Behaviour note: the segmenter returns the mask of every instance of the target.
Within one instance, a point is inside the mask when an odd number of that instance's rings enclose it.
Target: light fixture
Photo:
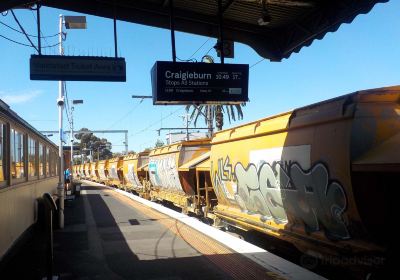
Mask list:
[[[65,26],[68,29],[85,29],[87,28],[86,17],[84,16],[64,16]]]
[[[74,105],[79,104],[83,104],[83,100],[73,100],[73,103]]]
[[[214,63],[214,58],[212,56],[208,55],[205,55],[203,56],[201,61],[205,63]]]

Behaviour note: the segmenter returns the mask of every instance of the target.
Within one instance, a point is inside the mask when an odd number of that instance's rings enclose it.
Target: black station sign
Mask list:
[[[203,63],[173,62],[157,61],[151,70],[152,86],[153,104],[157,105],[176,104],[236,104],[248,101],[248,86],[249,66],[244,64],[223,64]]]
[[[30,62],[30,80],[40,80],[85,81],[101,81],[122,82],[126,82],[126,64],[124,58],[103,57],[81,56],[70,56],[48,55],[31,55]]]

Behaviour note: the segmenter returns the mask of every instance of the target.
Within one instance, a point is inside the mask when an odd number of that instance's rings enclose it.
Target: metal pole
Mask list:
[[[114,42],[115,54],[115,58],[119,57],[118,56],[117,47],[117,33],[116,16],[116,11],[115,0],[114,2],[114,16],[113,20],[114,26]]]
[[[126,156],[128,153],[128,134],[129,133],[125,132],[125,150]]]
[[[37,7],[37,22],[38,38],[38,53],[39,55],[43,54],[41,52],[41,34],[40,17],[40,5],[38,2]]]
[[[219,41],[220,54],[221,64],[224,64],[224,46],[223,27],[223,13],[222,4],[222,0],[218,0],[218,8],[219,26]]]
[[[59,197],[59,226],[61,229],[64,228],[64,167],[63,148],[63,144],[62,140],[63,134],[63,122],[64,96],[64,92],[63,81],[59,81],[59,96],[57,102],[58,106],[59,118],[59,151],[60,163],[59,180],[57,189]],[[63,38],[63,15],[59,15],[59,54],[63,56],[63,49],[62,44]]]
[[[175,38],[175,31],[174,6],[173,0],[169,0],[170,12],[170,24],[171,38],[172,50],[172,54],[173,62],[176,62],[176,55]]]
[[[74,108],[75,107],[71,106],[71,122],[70,137],[71,141],[70,154],[71,152],[70,159],[70,185],[72,185],[73,175],[72,168],[73,170],[73,141],[74,143],[73,134],[73,114]]]
[[[186,140],[189,141],[189,114],[186,114],[185,119],[186,117]]]

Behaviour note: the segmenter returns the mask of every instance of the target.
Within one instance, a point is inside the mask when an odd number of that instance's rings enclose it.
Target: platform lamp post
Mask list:
[[[63,146],[63,122],[64,100],[64,81],[59,81],[59,95],[57,101],[59,117],[59,133],[60,137],[59,142],[59,149],[60,167],[58,187],[57,187],[59,198],[59,226],[61,229],[64,228],[64,197],[65,199],[64,190],[64,169]],[[86,29],[86,16],[67,16],[59,15],[59,54],[61,57],[64,53],[63,46],[64,34],[63,27],[65,23],[66,29]]]
[[[70,178],[71,184],[73,179],[73,174],[72,170],[73,166],[73,151],[74,133],[74,128],[73,113],[75,108],[74,105],[76,105],[83,104],[83,100],[72,100],[72,105],[70,111],[71,112],[70,135],[71,146],[70,153],[71,153],[70,158]]]

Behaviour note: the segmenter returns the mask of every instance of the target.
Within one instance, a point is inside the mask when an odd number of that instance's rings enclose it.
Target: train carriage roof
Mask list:
[[[57,145],[51,141],[44,135],[26,121],[10,108],[10,106],[2,100],[0,98],[0,116],[3,115],[5,116],[14,122],[27,129],[38,137],[43,141],[52,146],[54,147],[52,148],[57,148]]]
[[[298,52],[303,46],[308,46],[316,39],[321,39],[329,32],[334,32],[344,23],[351,23],[357,15],[367,13],[378,3],[386,2],[389,0],[337,0],[333,1],[321,0],[222,0],[224,24],[224,38],[249,45],[262,57],[275,61],[279,61],[284,58],[288,58],[293,52]],[[120,20],[157,27],[168,28],[170,24],[169,13],[169,0],[88,0],[72,1],[42,0],[42,5],[104,17],[113,18],[115,10],[116,17]],[[218,37],[219,32],[218,25],[218,0],[174,0],[175,12],[175,30],[212,37]],[[20,5],[35,2],[31,0],[3,0],[0,4],[0,12]]]

